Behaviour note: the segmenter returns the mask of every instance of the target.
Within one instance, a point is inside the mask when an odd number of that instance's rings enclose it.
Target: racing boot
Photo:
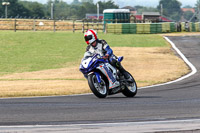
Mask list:
[[[127,81],[132,82],[132,78],[131,77],[128,73],[122,66],[120,62],[116,62],[116,67],[124,76],[126,80]]]

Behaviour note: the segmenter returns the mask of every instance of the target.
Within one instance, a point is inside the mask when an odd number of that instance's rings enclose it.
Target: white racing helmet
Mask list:
[[[93,42],[97,40],[97,32],[95,30],[91,29],[87,30],[84,34],[84,37],[87,44],[89,45],[93,43]]]

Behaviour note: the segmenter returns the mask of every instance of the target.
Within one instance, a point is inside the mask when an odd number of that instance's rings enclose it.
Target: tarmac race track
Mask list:
[[[0,130],[1,126],[5,126],[28,125],[58,125],[79,124],[102,123],[106,123],[135,122],[159,121],[200,119],[200,47],[200,36],[186,36],[184,37],[168,37],[179,49],[186,57],[197,69],[197,73],[190,77],[181,81],[172,84],[154,87],[143,89],[139,89],[136,97],[132,98],[127,98],[121,94],[117,95],[109,96],[105,99],[99,99],[92,95],[65,96],[57,97],[26,98],[6,99],[0,99]]]

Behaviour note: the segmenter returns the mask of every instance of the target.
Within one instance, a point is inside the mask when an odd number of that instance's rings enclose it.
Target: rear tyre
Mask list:
[[[134,79],[131,74],[127,72],[131,77],[132,78],[132,82],[127,82],[125,88],[122,92],[126,97],[134,97],[137,93],[137,85]]]
[[[90,74],[88,77],[88,83],[91,90],[96,97],[101,98],[105,98],[107,96],[108,92],[108,86],[105,81],[102,77],[101,75],[101,83],[98,83],[97,79],[95,74],[93,73],[94,74]]]

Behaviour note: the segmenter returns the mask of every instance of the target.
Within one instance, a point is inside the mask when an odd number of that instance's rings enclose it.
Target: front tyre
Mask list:
[[[98,97],[99,98],[105,98],[107,96],[108,92],[108,86],[105,81],[102,77],[101,75],[101,83],[98,82],[97,79],[96,75],[93,73],[94,74],[90,74],[88,77],[88,83],[90,88],[94,95]]]
[[[132,82],[128,82],[130,81],[126,82],[125,89],[121,92],[127,97],[134,97],[137,93],[137,85],[134,79],[131,74],[127,72],[130,76],[132,78]]]

